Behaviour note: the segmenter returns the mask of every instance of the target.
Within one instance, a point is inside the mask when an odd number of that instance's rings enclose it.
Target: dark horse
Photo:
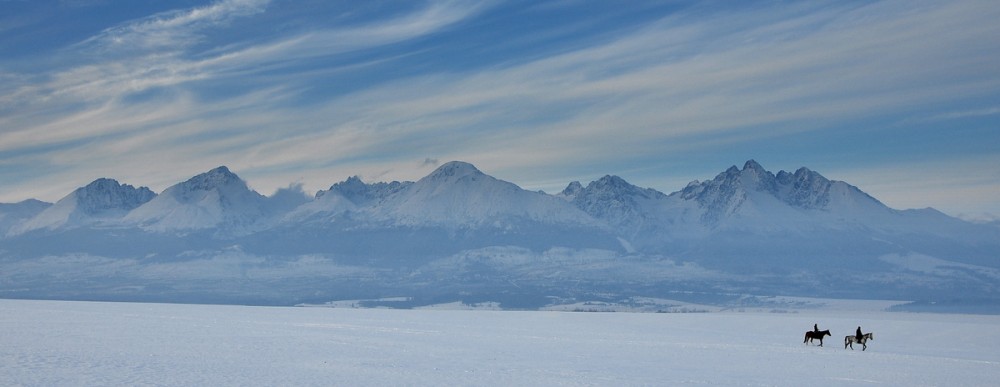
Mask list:
[[[853,343],[857,342],[858,343],[863,345],[863,352],[867,347],[866,342],[869,340],[874,340],[873,333],[870,332],[863,335],[859,341],[856,336],[852,335],[848,336],[845,336],[845,350],[849,345],[853,351]]]
[[[817,332],[813,331],[809,331],[805,332],[805,335],[803,343],[807,343],[807,342],[811,343],[813,339],[818,339],[820,342],[819,346],[823,346],[823,336],[831,336],[830,330],[825,330]]]

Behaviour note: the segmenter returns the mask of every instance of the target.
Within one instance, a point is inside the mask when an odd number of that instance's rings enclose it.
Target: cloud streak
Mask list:
[[[370,109],[361,115],[378,118],[388,126],[427,120],[430,133],[462,132],[472,125],[527,144],[569,144],[586,155],[602,157],[602,148],[635,150],[689,136],[757,130],[766,125],[778,130],[812,130],[816,125],[795,125],[809,121],[839,121],[846,117],[864,117],[932,103],[972,92],[990,92],[999,86],[992,70],[955,61],[957,57],[997,63],[997,58],[972,46],[960,52],[953,48],[968,40],[982,40],[999,31],[972,7],[963,11],[948,9],[913,15],[900,14],[899,10],[879,5],[855,10],[830,10],[828,15],[809,15],[806,20],[790,19],[774,25],[750,25],[736,31],[715,32],[706,25],[743,25],[760,18],[756,15],[726,15],[690,22],[671,17],[635,34],[605,44],[512,67],[457,76],[435,74],[351,96],[350,105]],[[460,149],[493,147],[478,136]],[[879,21],[870,25],[853,25],[862,16]],[[545,118],[571,111],[564,119],[548,122]],[[820,30],[811,26],[818,19],[825,19],[826,27]],[[525,164],[511,167],[524,168],[541,160],[522,159]],[[973,28],[958,28],[970,19],[977,20]],[[544,155],[548,153],[529,147],[525,153]],[[685,42],[705,44],[707,48],[695,49]],[[944,16],[953,16],[950,23],[935,21]],[[562,159],[572,164],[585,155]],[[939,81],[942,76],[953,77],[947,84]],[[498,147],[500,152],[510,152],[510,148]],[[668,38],[679,37],[673,45]]]
[[[104,153],[88,153],[96,150],[121,149],[120,144],[130,143],[129,152],[135,155],[146,148],[133,145],[153,141],[178,147],[170,152],[198,154],[190,151],[226,149],[225,143],[250,144],[253,140],[240,140],[240,129],[250,124],[246,119],[230,116],[244,109],[271,109],[275,101],[282,101],[281,86],[269,86],[232,99],[212,101],[177,86],[234,77],[248,77],[258,70],[277,65],[404,41],[428,34],[470,15],[483,6],[457,3],[436,3],[394,19],[285,37],[254,45],[238,44],[210,48],[202,55],[189,48],[204,40],[203,32],[261,13],[268,1],[222,1],[207,6],[159,14],[112,28],[67,49],[73,55],[80,53],[93,60],[39,75],[2,74],[7,78],[19,81],[9,83],[1,109],[11,114],[1,120],[8,127],[0,132],[0,153],[27,149],[59,148],[57,157],[27,154],[20,166],[44,160],[53,164],[78,162],[82,158]],[[201,144],[194,146],[181,138],[221,137],[210,133],[228,130],[236,137],[208,141],[217,145]],[[130,101],[130,97],[151,91],[160,93],[139,102]],[[283,118],[259,120],[278,128],[289,120]],[[294,108],[284,113],[277,109],[273,115],[295,115]],[[163,141],[165,137],[174,137],[173,141]],[[286,128],[286,134],[297,129]],[[215,120],[210,126],[203,123]]]
[[[87,52],[95,52],[102,55],[133,55],[137,51],[148,52],[173,51],[187,48],[203,40],[202,31],[229,23],[237,19],[258,14],[264,11],[270,0],[224,0],[206,6],[161,13],[104,30],[99,34],[83,41],[72,49]]]

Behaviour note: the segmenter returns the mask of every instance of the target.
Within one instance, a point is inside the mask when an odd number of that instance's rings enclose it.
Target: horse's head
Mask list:
[[[829,330],[825,330],[821,332],[821,335],[824,336],[831,336],[831,334]]]

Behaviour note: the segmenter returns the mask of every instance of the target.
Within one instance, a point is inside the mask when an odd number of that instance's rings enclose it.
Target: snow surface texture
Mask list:
[[[414,305],[453,302],[498,302],[508,309],[533,309],[549,305],[549,297],[565,298],[571,303],[603,293],[609,301],[632,297],[668,297],[670,292],[906,299],[933,305],[953,303],[966,310],[1000,311],[1000,228],[962,221],[931,209],[893,210],[849,183],[831,180],[807,168],[773,174],[751,159],[740,168],[734,166],[706,181],[696,181],[669,195],[609,175],[586,185],[573,181],[559,195],[530,191],[490,176],[465,162],[447,162],[417,182],[366,183],[354,176],[310,197],[291,187],[268,198],[256,192],[227,167],[219,167],[167,188],[160,194],[101,178],[52,204],[35,201],[0,205],[0,297],[93,300],[290,305],[348,299],[373,299],[398,296],[415,298]]]
[[[506,385],[788,385],[995,386],[1000,366],[1000,316],[888,313],[865,310],[819,310],[784,313],[738,312],[704,313],[595,313],[307,308],[0,300],[0,384],[33,386],[86,385],[242,386],[247,385]],[[843,339],[859,325],[876,336],[866,351],[843,349]],[[823,347],[802,343],[803,334],[815,324],[833,332]]]

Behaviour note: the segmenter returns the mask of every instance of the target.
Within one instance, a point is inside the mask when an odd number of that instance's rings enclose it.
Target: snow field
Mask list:
[[[593,313],[254,307],[198,305],[0,300],[0,384],[5,385],[436,385],[674,385],[697,384],[732,385],[994,385],[1000,374],[1000,316],[945,315],[833,310],[800,311],[791,313],[735,312],[675,314],[635,313]],[[867,351],[843,349],[843,338],[859,326],[876,334]],[[802,344],[803,333],[815,323],[833,332],[822,347]]]

